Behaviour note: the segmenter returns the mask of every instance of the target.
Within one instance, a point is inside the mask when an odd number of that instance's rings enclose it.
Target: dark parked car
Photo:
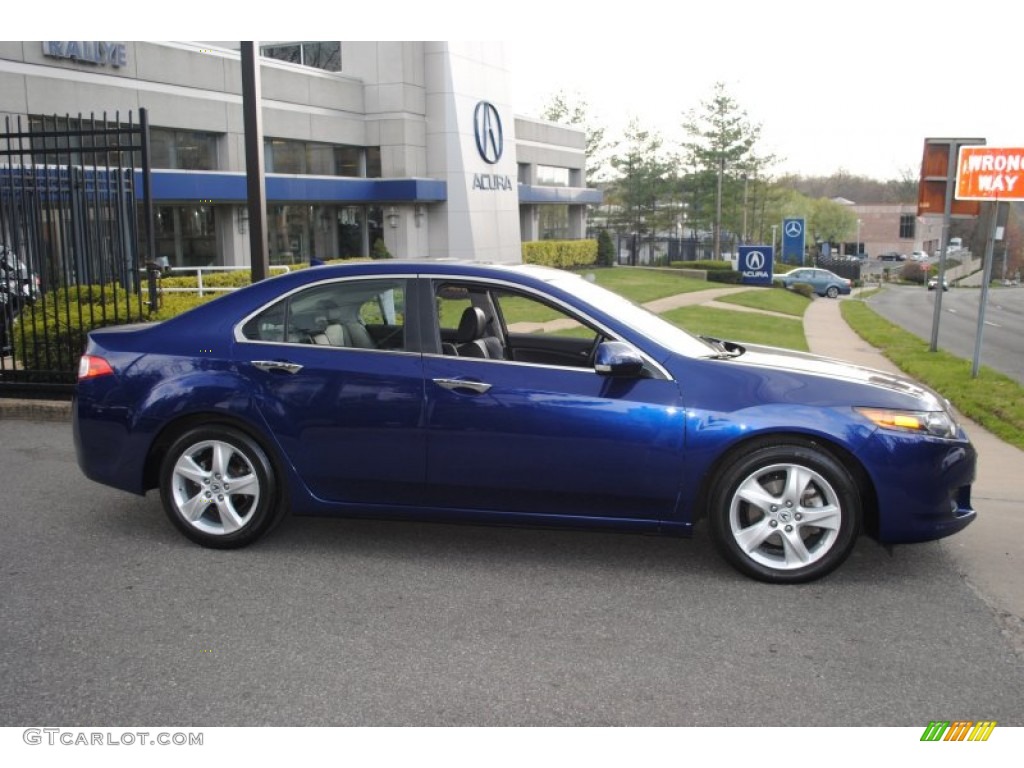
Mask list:
[[[225,548],[245,546],[267,532],[286,511],[304,514],[550,525],[686,535],[704,518],[728,562],[752,577],[773,582],[800,582],[823,576],[847,558],[861,529],[885,543],[926,541],[954,534],[975,518],[970,496],[977,455],[944,398],[904,378],[798,352],[694,336],[576,275],[541,267],[382,261],[306,269],[257,283],[159,324],[94,330],[80,364],[73,424],[78,463],[89,478],[139,495],[158,487],[169,519],[184,535],[203,545]]]
[[[902,254],[895,252],[886,252],[879,255],[879,261],[906,261],[906,256]]]
[[[798,283],[810,285],[816,295],[826,297],[835,298],[841,295],[847,295],[851,293],[851,281],[828,270],[817,268],[801,268],[776,277],[776,281],[781,283],[787,289]]]
[[[14,321],[25,306],[35,302],[40,292],[40,281],[38,275],[31,271],[22,259],[5,245],[0,244],[0,354],[6,355],[12,352]]]

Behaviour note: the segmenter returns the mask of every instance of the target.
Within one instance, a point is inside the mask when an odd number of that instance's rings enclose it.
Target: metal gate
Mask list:
[[[140,261],[140,228],[152,254],[153,238],[147,115],[143,108],[136,123],[130,112],[123,123],[120,114],[96,116],[7,118],[0,139],[0,248],[0,396],[45,397],[70,395],[86,334],[91,328],[140,320],[145,314],[141,281],[145,270]]]

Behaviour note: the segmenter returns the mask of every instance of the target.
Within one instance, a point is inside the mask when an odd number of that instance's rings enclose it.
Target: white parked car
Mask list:
[[[930,258],[929,254],[925,251],[914,251],[911,256],[911,260],[917,262],[926,261]]]

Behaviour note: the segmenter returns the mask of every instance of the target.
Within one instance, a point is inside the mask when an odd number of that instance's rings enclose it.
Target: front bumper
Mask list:
[[[946,537],[963,529],[977,516],[971,501],[971,487],[976,475],[977,452],[962,431],[959,439],[951,440],[879,430],[861,447],[860,456],[874,483],[878,505],[878,525],[877,536],[880,542],[888,544],[922,542]]]

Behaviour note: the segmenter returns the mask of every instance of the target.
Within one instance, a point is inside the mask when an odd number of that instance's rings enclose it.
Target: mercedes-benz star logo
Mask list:
[[[500,116],[495,106],[488,101],[481,101],[476,106],[474,113],[474,128],[476,144],[479,153],[483,160],[489,164],[496,164],[502,156],[503,148],[503,131]]]
[[[752,251],[747,253],[746,259],[747,265],[747,269],[753,271],[759,271],[763,269],[765,264],[765,257],[763,252],[759,251]]]
[[[794,220],[786,222],[785,229],[785,235],[788,237],[799,237],[802,232],[802,225],[800,221]]]

